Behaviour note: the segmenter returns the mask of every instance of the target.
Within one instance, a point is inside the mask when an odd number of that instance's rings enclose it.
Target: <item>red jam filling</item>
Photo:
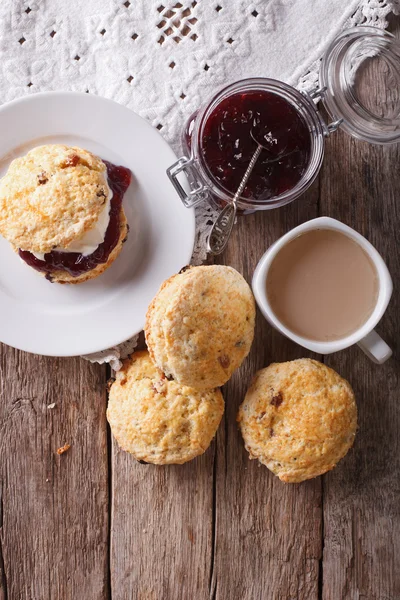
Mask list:
[[[203,154],[204,160],[210,173],[224,189],[232,195],[237,191],[259,142],[263,148],[242,194],[246,198],[258,200],[266,200],[279,195],[295,187],[305,172],[309,162],[311,153],[311,139],[309,130],[302,116],[288,101],[273,93],[265,91],[252,91],[243,93],[236,93],[221,101],[208,118],[205,124],[202,138]]]
[[[62,270],[68,272],[71,276],[76,277],[106,262],[118,242],[120,235],[120,214],[123,197],[131,182],[131,174],[130,170],[124,167],[111,164],[107,161],[103,161],[107,168],[108,184],[113,193],[113,196],[110,203],[110,220],[106,231],[104,240],[91,255],[85,256],[79,253],[70,253],[54,251],[45,254],[43,261],[35,257],[31,252],[27,251],[19,250],[19,256],[30,266],[39,271],[47,273],[51,281],[51,273],[55,271]]]

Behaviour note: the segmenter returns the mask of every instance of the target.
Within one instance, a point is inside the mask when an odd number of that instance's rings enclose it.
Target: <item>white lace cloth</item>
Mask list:
[[[387,15],[400,10],[400,0],[166,0],[0,0],[0,103],[25,95],[47,90],[69,90],[93,93],[110,98],[133,109],[155,126],[179,154],[179,140],[185,120],[219,88],[238,79],[254,76],[266,76],[280,79],[306,90],[317,86],[319,60],[327,46],[342,28],[362,24],[385,27]],[[203,206],[197,212],[197,234],[193,263],[200,263],[205,257],[206,237],[210,224],[215,216],[211,207]],[[119,368],[120,358],[134,350],[135,339],[119,347],[88,357],[98,362],[110,362],[113,368]]]

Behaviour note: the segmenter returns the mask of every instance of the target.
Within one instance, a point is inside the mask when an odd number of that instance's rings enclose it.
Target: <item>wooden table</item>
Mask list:
[[[139,464],[112,442],[105,417],[107,399],[106,382],[110,374],[107,367],[90,364],[82,359],[57,359],[34,356],[3,346],[0,351],[1,386],[0,428],[0,600],[303,600],[400,600],[400,469],[399,452],[400,412],[399,341],[400,333],[399,258],[400,146],[380,147],[358,142],[339,131],[328,140],[323,170],[310,191],[298,201],[284,208],[241,218],[221,262],[234,266],[250,281],[255,265],[267,246],[294,226],[319,215],[330,215],[357,229],[373,243],[385,259],[394,278],[395,290],[391,304],[378,329],[394,350],[394,357],[383,366],[373,365],[357,347],[323,358],[325,362],[349,380],[355,389],[359,411],[359,429],[354,447],[336,469],[320,478],[297,485],[283,484],[256,461],[249,462],[234,418],[254,371],[273,362],[313,355],[275,333],[258,313],[255,341],[249,358],[225,387],[226,412],[215,441],[205,455],[183,466],[158,467]],[[371,92],[383,95],[381,74],[371,71]],[[72,447],[60,457],[56,450],[67,442]]]

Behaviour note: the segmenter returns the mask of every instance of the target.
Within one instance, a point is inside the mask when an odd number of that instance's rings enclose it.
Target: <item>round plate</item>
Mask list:
[[[121,253],[111,267],[96,279],[77,285],[52,284],[22,261],[6,240],[0,237],[0,341],[16,348],[35,353],[54,356],[71,356],[96,352],[123,342],[143,329],[147,307],[163,281],[189,263],[194,244],[195,228],[194,211],[183,206],[167,177],[166,170],[176,160],[176,156],[157,131],[132,111],[112,101],[88,94],[55,92],[32,95],[0,107],[0,177],[4,175],[12,159],[41,144],[58,143],[80,146],[107,160],[131,168],[133,180],[122,202],[130,227],[130,233]]]

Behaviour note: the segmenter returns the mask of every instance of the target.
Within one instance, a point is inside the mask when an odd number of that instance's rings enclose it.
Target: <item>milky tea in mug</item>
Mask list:
[[[267,275],[267,296],[272,310],[281,323],[294,333],[310,340],[325,342],[341,339],[358,330],[370,317],[376,305],[379,292],[379,278],[375,265],[369,256],[357,242],[339,231],[330,229],[315,229],[301,234],[287,243],[278,253],[273,260]]]

